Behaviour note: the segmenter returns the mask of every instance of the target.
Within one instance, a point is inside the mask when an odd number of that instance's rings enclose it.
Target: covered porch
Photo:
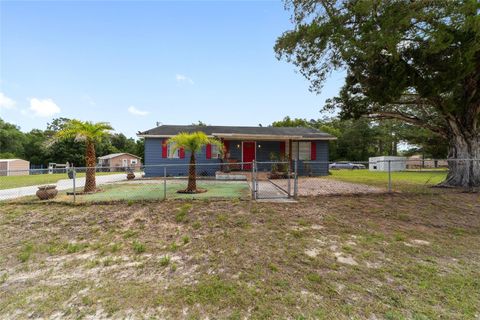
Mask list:
[[[298,160],[297,165],[299,175],[324,175],[328,174],[328,141],[324,139],[306,139],[300,136],[282,136],[252,135],[212,134],[221,140],[224,146],[224,155],[218,154],[218,158],[222,159],[222,171],[251,171],[252,167],[251,162],[256,160],[258,172],[272,172],[272,162],[278,162],[279,164],[274,169],[282,171],[280,166],[290,167],[293,172],[294,160]],[[317,162],[313,169],[308,163],[313,161]],[[319,164],[320,161],[325,163]]]

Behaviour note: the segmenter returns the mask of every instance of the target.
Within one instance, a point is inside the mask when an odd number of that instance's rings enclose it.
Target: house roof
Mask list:
[[[266,127],[232,126],[207,126],[185,125],[162,125],[157,127],[137,134],[140,137],[170,137],[182,132],[192,132],[201,131],[210,136],[213,136],[225,138],[244,138],[246,137],[264,139],[273,139],[277,138],[305,140],[329,140],[336,139],[334,136],[313,128],[299,127]]]
[[[29,162],[26,160],[16,158],[12,159],[0,159],[0,162],[9,162],[16,161],[21,160],[19,161],[24,161]]]
[[[119,156],[125,155],[129,155],[137,158],[140,159],[141,157],[128,153],[112,153],[114,154],[110,154],[103,156],[97,158],[101,160],[106,160],[118,157]]]

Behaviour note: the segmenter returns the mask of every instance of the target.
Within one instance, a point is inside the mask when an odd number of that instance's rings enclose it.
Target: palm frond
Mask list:
[[[209,144],[216,145],[221,152],[223,152],[223,145],[221,141],[215,138],[209,137],[203,132],[199,131],[191,133],[182,132],[171,138],[166,142],[172,144],[173,151],[176,151],[182,148],[186,151],[194,153],[199,153],[202,147]]]
[[[86,121],[84,122],[79,120],[73,119],[68,122],[64,128],[56,133],[54,139],[69,139],[73,138],[77,141],[86,141],[84,140],[97,141],[102,140],[108,133],[108,131],[113,129],[109,123],[103,122],[93,123],[95,122]]]

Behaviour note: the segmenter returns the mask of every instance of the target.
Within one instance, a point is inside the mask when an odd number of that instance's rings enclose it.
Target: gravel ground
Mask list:
[[[307,178],[298,178],[298,195],[301,196],[326,195],[345,194],[355,194],[378,193],[382,193],[387,191],[386,188],[380,188],[362,184],[339,181],[321,178]],[[273,183],[285,189],[287,188],[288,180],[284,179],[279,179],[277,180],[272,180]]]

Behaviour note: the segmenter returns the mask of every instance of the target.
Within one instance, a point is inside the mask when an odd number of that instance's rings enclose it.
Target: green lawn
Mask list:
[[[95,194],[83,195],[77,196],[77,201],[82,202],[103,202],[125,200],[123,201],[146,200],[160,200],[164,199],[164,187],[163,182],[159,181],[158,184],[146,183],[127,183],[103,185],[99,187],[103,190]],[[177,190],[185,189],[186,185],[186,181],[182,182],[173,182],[169,181],[167,184],[167,199],[184,199],[225,198],[242,198],[248,196],[249,188],[247,183],[211,182],[197,182],[198,188],[207,189],[208,191],[204,193],[194,194],[183,194],[177,193]],[[71,196],[61,195],[58,198],[59,201],[70,201]]]
[[[38,174],[34,175],[14,176],[0,176],[0,190],[21,187],[29,186],[55,183],[59,180],[64,179],[68,179],[67,173],[56,173],[54,174]],[[120,172],[97,172],[96,175],[118,174]],[[85,173],[77,173],[77,177],[85,177]]]
[[[434,171],[414,171],[392,172],[391,176],[393,189],[408,191],[417,188],[422,188],[426,186],[432,186],[439,183],[444,180],[448,172],[444,170],[436,170]],[[366,170],[330,170],[331,175],[327,178],[348,182],[358,183],[381,187],[386,187],[388,184],[388,172],[377,172]]]

